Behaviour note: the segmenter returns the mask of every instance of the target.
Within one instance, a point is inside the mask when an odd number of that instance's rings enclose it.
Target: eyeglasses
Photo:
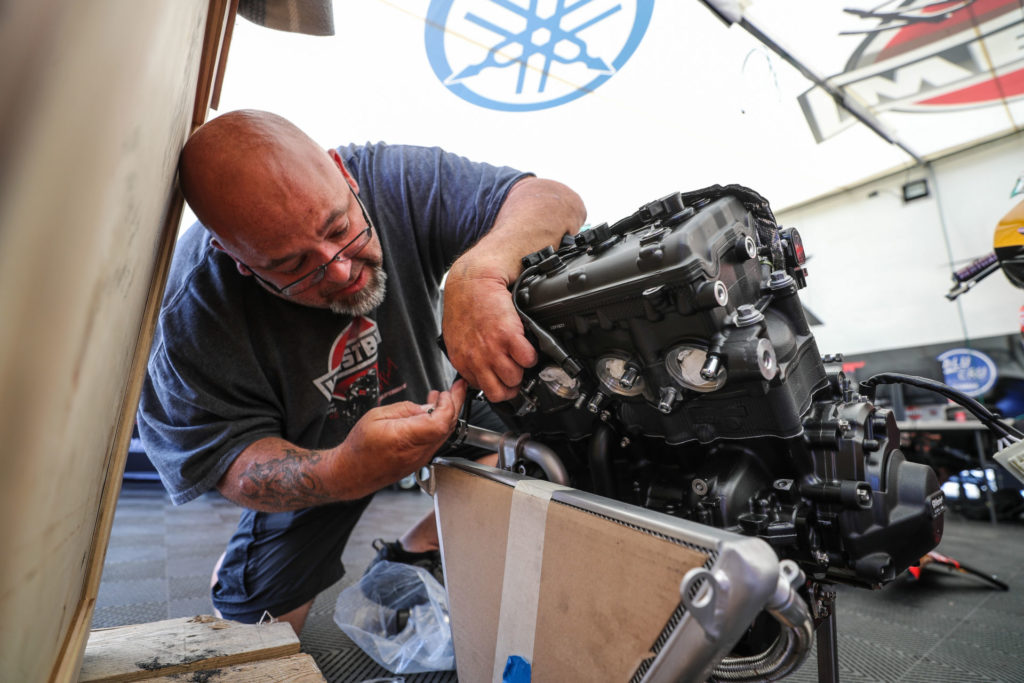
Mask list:
[[[362,230],[350,241],[339,249],[331,259],[289,284],[282,287],[271,282],[257,274],[251,267],[240,261],[239,262],[249,270],[255,278],[265,286],[278,294],[286,296],[292,296],[308,290],[323,280],[328,267],[335,262],[343,262],[355,258],[370,241],[374,227],[364,205],[359,197],[346,181],[352,195],[358,203],[367,226]]]

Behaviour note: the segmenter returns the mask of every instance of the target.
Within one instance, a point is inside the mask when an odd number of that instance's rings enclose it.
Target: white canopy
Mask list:
[[[220,108],[261,107],[289,116],[326,145],[369,139],[445,146],[474,158],[506,163],[565,181],[585,196],[592,221],[612,220],[669,191],[737,181],[756,189],[780,209],[991,138],[1019,132],[1024,115],[1024,12],[1019,0],[894,1],[756,0],[749,2],[708,2],[636,0],[348,0],[334,5],[336,37],[320,38],[275,32],[241,21],[237,24]],[[731,16],[737,23],[728,26],[715,12]]]

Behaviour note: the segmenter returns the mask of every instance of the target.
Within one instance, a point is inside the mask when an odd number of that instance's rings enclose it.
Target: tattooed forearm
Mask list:
[[[323,457],[321,452],[291,447],[286,447],[281,457],[250,463],[241,474],[240,492],[253,508],[269,510],[290,510],[332,502],[333,498],[328,494],[326,486],[314,470]]]

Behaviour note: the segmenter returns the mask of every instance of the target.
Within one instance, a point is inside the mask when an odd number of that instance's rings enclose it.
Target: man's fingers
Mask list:
[[[422,407],[427,415],[431,416],[435,423],[439,421],[446,424],[448,429],[454,429],[460,412],[467,393],[468,387],[466,381],[459,379],[454,383],[451,390],[442,392],[433,390],[428,393],[428,401]]]
[[[507,356],[502,356],[494,361],[492,370],[497,381],[501,383],[504,387],[515,388],[521,384],[523,375],[523,368],[511,358]]]
[[[497,402],[507,400],[515,396],[522,381],[524,369],[535,365],[538,359],[536,351],[521,332],[514,334],[507,334],[503,339],[471,347],[472,353],[457,359],[452,359],[463,376],[474,386],[482,390],[489,400]]]
[[[436,406],[441,392],[437,390],[432,390],[428,392],[426,403],[427,406]]]
[[[518,381],[512,387],[506,384],[494,374],[490,373],[485,381],[481,382],[479,387],[485,394],[488,400],[494,402],[498,402],[508,400],[514,397],[518,392]]]
[[[536,351],[533,346],[521,333],[513,337],[509,343],[509,353],[513,361],[521,368],[526,368],[531,367],[536,364],[538,359]]]
[[[468,385],[466,381],[462,379],[457,379],[453,384],[450,393],[457,412],[460,411],[468,393]]]
[[[457,380],[450,391],[440,392],[437,402],[437,408],[440,414],[438,416],[449,421],[452,429],[454,428],[467,393],[467,387],[464,380]]]

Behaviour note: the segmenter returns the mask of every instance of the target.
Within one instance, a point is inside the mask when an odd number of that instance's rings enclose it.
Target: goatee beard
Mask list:
[[[385,297],[387,274],[380,265],[375,266],[367,266],[372,268],[369,280],[361,290],[342,300],[332,301],[329,306],[331,311],[340,315],[346,315],[354,317],[366,315],[381,305]]]

